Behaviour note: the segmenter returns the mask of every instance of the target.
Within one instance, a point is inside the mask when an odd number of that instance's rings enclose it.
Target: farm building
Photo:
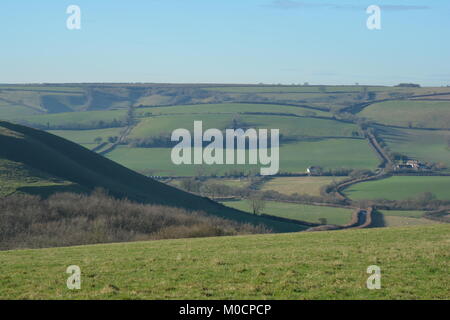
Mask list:
[[[317,166],[311,166],[309,167],[308,167],[306,171],[308,174],[309,175],[320,175],[322,171],[322,168]]]
[[[396,166],[397,169],[413,169],[417,170],[422,169],[426,169],[427,167],[423,164],[416,160],[408,160],[407,162],[401,163]]]

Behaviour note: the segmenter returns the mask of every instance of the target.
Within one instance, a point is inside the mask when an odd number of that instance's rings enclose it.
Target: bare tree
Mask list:
[[[253,213],[257,215],[261,213],[261,211],[265,208],[266,204],[266,202],[260,194],[259,194],[253,193],[255,194],[251,194],[248,200],[249,200],[250,206]]]

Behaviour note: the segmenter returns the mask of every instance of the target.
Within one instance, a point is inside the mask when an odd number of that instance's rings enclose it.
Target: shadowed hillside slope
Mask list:
[[[217,216],[234,220],[240,222],[265,225],[276,232],[289,232],[302,230],[301,226],[277,221],[273,221],[225,207],[208,199],[190,194],[148,178],[69,141],[42,131],[0,120],[0,161],[9,161],[21,165],[42,175],[48,175],[48,180],[60,179],[83,190],[92,190],[98,187],[104,188],[113,196],[140,202],[178,207],[190,210],[200,210]]]

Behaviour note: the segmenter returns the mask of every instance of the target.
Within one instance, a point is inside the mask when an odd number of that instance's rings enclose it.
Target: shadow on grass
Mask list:
[[[386,225],[385,218],[384,220],[384,215],[377,210],[374,210],[372,214],[372,222],[370,226],[371,227],[377,228],[380,227],[385,227]]]

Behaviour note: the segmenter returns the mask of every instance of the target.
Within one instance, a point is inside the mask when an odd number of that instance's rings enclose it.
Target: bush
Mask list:
[[[190,237],[231,235],[268,232],[264,228],[235,222],[207,215],[205,213],[188,211],[178,208],[156,205],[147,205],[135,203],[127,200],[119,200],[111,197],[101,190],[96,190],[90,195],[67,193],[55,194],[44,200],[36,196],[17,194],[4,198],[0,198],[0,249],[33,248],[78,245],[98,243]]]

